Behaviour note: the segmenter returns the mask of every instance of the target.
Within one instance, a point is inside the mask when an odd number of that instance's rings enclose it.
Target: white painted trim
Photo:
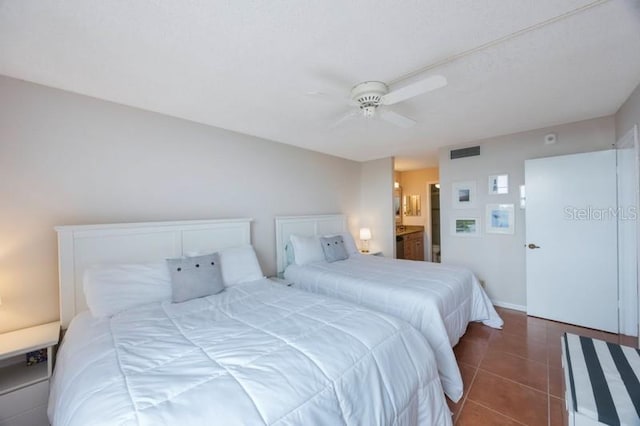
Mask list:
[[[174,228],[184,226],[192,229],[196,225],[204,225],[219,224],[226,225],[226,224],[251,222],[254,219],[248,218],[232,218],[230,219],[194,220],[178,221],[162,221],[154,222],[124,223],[102,224],[74,225],[67,225],[57,226],[54,228],[57,232],[64,231],[76,231],[99,230],[122,229],[126,229],[131,228],[137,230],[149,227],[155,228],[164,227],[170,227]]]
[[[621,222],[618,218],[618,283],[619,333],[637,337],[640,320],[638,313],[640,306],[640,292],[638,286],[640,275],[640,233],[640,227],[636,218],[636,228],[635,247],[631,248],[628,244],[635,244],[621,237],[625,232],[620,230]],[[620,192],[620,181],[621,171],[618,153],[620,149],[632,149],[634,158],[633,174],[635,206],[637,209],[640,198],[640,186],[638,181],[639,171],[638,165],[639,159],[638,132],[638,126],[634,125],[626,134],[616,141],[616,160],[618,203],[619,207],[625,208]],[[630,278],[625,272],[635,269],[635,283],[626,278]],[[634,259],[624,256],[631,250],[635,249]],[[634,293],[634,298],[628,297]],[[630,264],[635,261],[635,265]]]
[[[526,305],[522,305],[505,302],[494,300],[492,300],[493,305],[499,307],[516,310],[524,312],[526,312]]]
[[[83,287],[84,269],[96,264],[123,263],[138,263],[160,261],[166,258],[186,255],[196,252],[211,252],[230,247],[251,244],[250,227],[251,219],[228,219],[164,222],[152,222],[96,225],[60,226],[55,228],[58,234],[60,307],[60,324],[65,329],[75,315],[87,309]]]
[[[638,334],[640,337],[640,226],[637,226],[637,261],[636,268],[637,272],[638,290]],[[633,130],[635,145],[636,165],[636,177],[640,180],[640,132],[638,124],[633,126]],[[636,194],[638,203],[640,204],[640,181],[639,183]],[[640,340],[639,338],[638,346],[640,347]],[[637,223],[638,221],[637,217],[636,219]]]

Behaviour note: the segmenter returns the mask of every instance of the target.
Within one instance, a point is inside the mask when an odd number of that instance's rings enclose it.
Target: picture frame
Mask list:
[[[476,181],[468,181],[466,182],[456,182],[452,184],[452,205],[454,209],[468,209],[475,208],[477,203],[476,196]]]
[[[451,222],[451,234],[455,236],[466,237],[478,237],[480,234],[480,219],[477,217],[471,217],[465,216],[463,217],[454,217]]]
[[[514,234],[515,226],[514,204],[488,204],[486,207],[486,233],[495,234],[507,234],[511,235]]]
[[[496,174],[494,175],[490,175],[488,179],[488,195],[504,195],[509,193],[509,174]]]

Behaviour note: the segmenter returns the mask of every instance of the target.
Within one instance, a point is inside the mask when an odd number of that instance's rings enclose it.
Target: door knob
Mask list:
[[[536,245],[536,244],[531,243],[526,246],[530,249],[537,249],[541,247]]]

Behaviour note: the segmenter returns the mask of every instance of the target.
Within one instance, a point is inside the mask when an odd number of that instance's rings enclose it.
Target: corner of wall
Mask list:
[[[394,179],[393,156],[381,159],[362,162],[360,208],[359,227],[370,227],[372,234],[372,239],[369,246],[372,251],[382,251],[385,256],[390,257],[394,256],[394,235],[395,217],[393,209],[393,185]]]
[[[629,97],[622,105],[615,114],[615,121],[616,141],[621,138],[636,125],[640,126],[640,83],[629,96]]]

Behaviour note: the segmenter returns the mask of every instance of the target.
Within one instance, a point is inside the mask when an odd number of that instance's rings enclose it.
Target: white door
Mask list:
[[[603,151],[530,160],[525,161],[526,209],[527,314],[531,315],[617,333],[618,329],[617,238],[616,155],[615,150]]]

